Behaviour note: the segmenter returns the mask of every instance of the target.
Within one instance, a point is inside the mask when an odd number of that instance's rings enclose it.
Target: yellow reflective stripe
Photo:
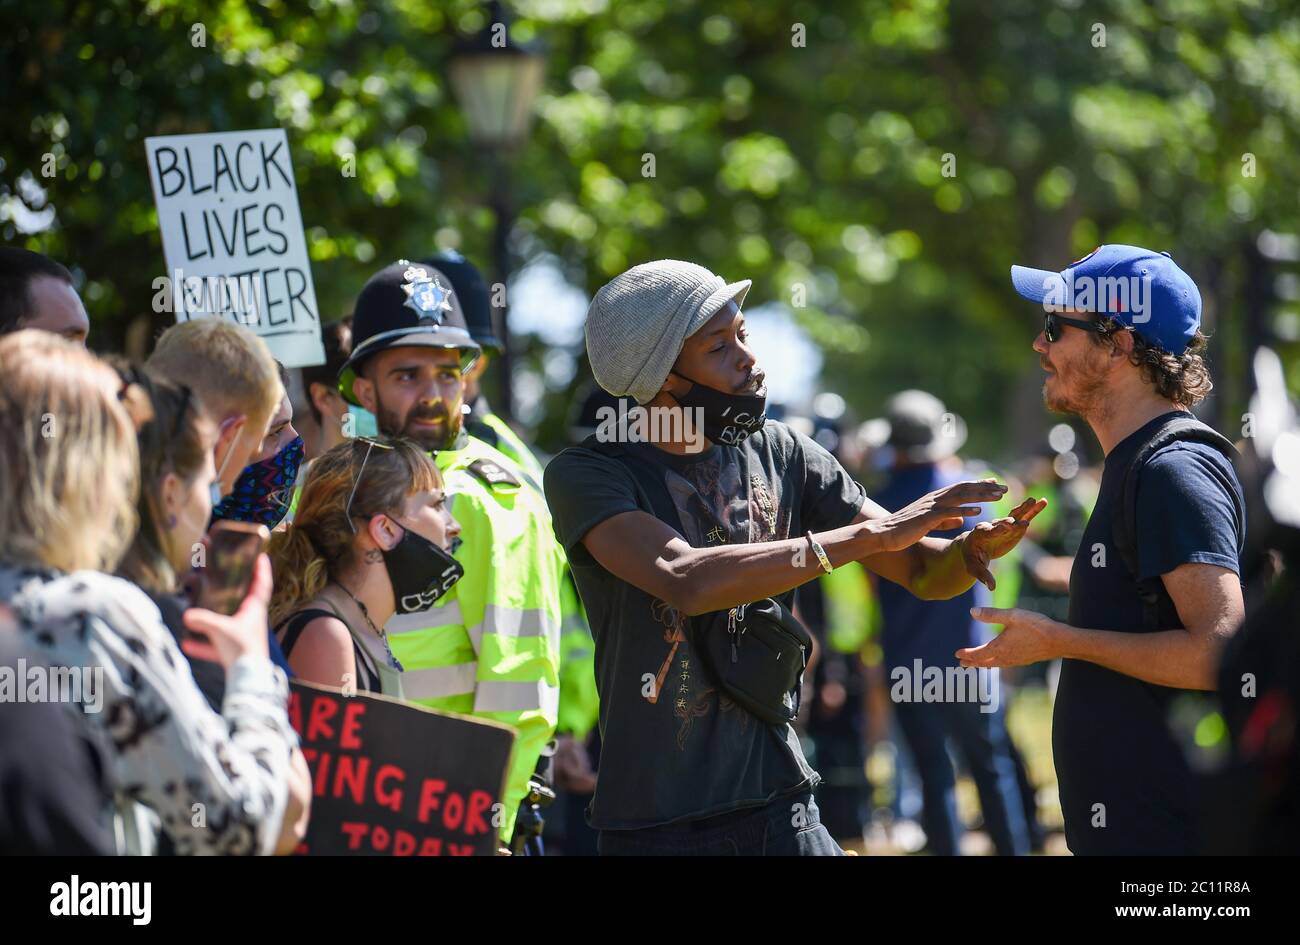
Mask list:
[[[560,623],[544,611],[536,608],[524,609],[488,604],[485,609],[484,618],[481,623],[466,628],[476,652],[480,652],[483,634],[490,633],[509,638],[530,637],[545,637],[557,646],[560,636]]]
[[[515,712],[540,709],[547,718],[554,718],[558,710],[559,696],[559,687],[549,685],[541,680],[520,681],[482,680],[478,682],[474,708],[474,713],[501,712]]]
[[[406,670],[401,676],[404,696],[408,699],[431,699],[474,693],[476,682],[477,663],[470,662],[446,666]]]
[[[463,621],[459,600],[453,600],[445,604],[423,611],[407,614],[396,614],[385,624],[385,632],[392,634],[400,634],[452,625],[460,625]]]

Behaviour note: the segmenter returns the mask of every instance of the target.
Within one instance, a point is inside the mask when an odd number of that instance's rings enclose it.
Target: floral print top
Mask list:
[[[298,742],[287,716],[287,683],[282,671],[266,659],[245,656],[229,669],[222,714],[214,713],[196,685],[188,663],[153,602],[139,588],[125,580],[89,570],[63,574],[0,565],[0,600],[12,607],[19,630],[56,671],[70,667],[86,683],[80,687],[81,713],[120,812],[138,803],[154,811],[179,854],[271,854],[275,849],[287,803],[291,755]]]

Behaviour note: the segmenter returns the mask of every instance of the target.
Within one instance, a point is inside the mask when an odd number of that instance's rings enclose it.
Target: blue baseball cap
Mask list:
[[[1042,303],[1047,311],[1071,309],[1108,315],[1170,354],[1182,355],[1199,326],[1202,307],[1201,295],[1194,281],[1174,262],[1170,254],[1129,245],[1113,244],[1101,246],[1059,272],[1012,265],[1011,279],[1016,292],[1026,299]]]

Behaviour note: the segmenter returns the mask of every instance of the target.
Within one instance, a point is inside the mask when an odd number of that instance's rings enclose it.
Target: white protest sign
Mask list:
[[[319,316],[286,134],[282,128],[146,138],[145,144],[168,272],[167,282],[155,280],[155,307],[175,312],[178,322],[200,317],[222,317],[244,325],[264,339],[279,362],[290,368],[325,363]]]

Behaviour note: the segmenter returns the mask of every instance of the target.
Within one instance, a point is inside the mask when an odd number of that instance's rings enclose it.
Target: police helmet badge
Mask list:
[[[453,311],[450,299],[452,290],[442,284],[437,275],[431,277],[426,269],[412,265],[403,272],[404,283],[402,287],[407,296],[404,305],[413,309],[417,314],[421,324],[431,323],[440,325],[443,320],[443,312]]]

